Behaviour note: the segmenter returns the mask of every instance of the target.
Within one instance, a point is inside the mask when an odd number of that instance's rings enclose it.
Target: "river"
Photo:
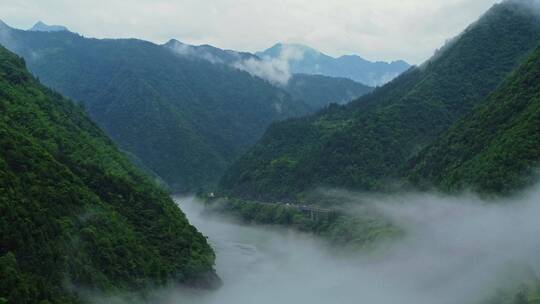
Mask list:
[[[212,216],[202,216],[202,205],[191,198],[177,199],[181,208],[186,214],[191,223],[207,236],[217,255],[216,270],[224,282],[224,286],[216,292],[195,295],[191,303],[227,303],[244,304],[287,303],[331,303],[337,299],[343,298],[343,290],[351,281],[346,272],[338,272],[333,270],[343,268],[330,258],[330,253],[323,244],[309,235],[282,228],[241,225],[223,218]]]
[[[407,237],[395,242],[380,252],[366,254],[359,252],[352,255],[337,254],[336,248],[330,248],[315,237],[285,229],[257,226],[245,226],[220,217],[202,216],[203,206],[192,198],[175,198],[189,219],[209,240],[217,255],[216,270],[225,283],[222,288],[213,292],[169,290],[161,295],[159,303],[218,304],[261,304],[280,303],[284,304],[363,303],[399,303],[430,304],[477,303],[491,295],[496,287],[503,287],[519,281],[514,271],[508,272],[509,265],[524,264],[529,272],[532,264],[537,265],[540,248],[540,225],[536,219],[540,213],[540,190],[522,198],[521,203],[487,205],[462,198],[450,199],[433,196],[417,196],[415,203],[392,205],[386,209],[388,216],[408,229]],[[511,278],[503,283],[500,277]]]

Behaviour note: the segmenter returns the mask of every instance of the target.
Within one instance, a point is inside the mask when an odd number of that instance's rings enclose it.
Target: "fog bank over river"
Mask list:
[[[361,253],[350,255],[335,254],[337,249],[328,247],[315,237],[283,229],[258,226],[243,226],[218,216],[202,216],[203,205],[192,198],[175,198],[193,225],[208,237],[217,254],[216,270],[225,283],[222,288],[214,292],[190,291],[174,288],[156,291],[152,298],[156,303],[211,304],[295,304],[360,303],[449,304],[478,303],[493,295],[496,287],[507,287],[530,277],[538,271],[540,252],[540,191],[538,187],[514,201],[487,204],[473,197],[448,198],[435,195],[402,195],[398,197],[376,198],[372,205],[405,230],[407,236],[384,247],[382,251],[369,254]]]

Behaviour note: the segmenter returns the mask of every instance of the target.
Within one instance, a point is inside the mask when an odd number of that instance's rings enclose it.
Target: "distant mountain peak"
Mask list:
[[[31,31],[44,32],[54,32],[69,31],[67,27],[59,25],[48,25],[45,23],[41,21],[39,21],[29,30]]]
[[[283,48],[286,47],[294,48],[306,51],[317,53],[321,53],[321,52],[309,46],[303,44],[297,43],[278,43],[274,46]]]
[[[349,54],[347,55],[343,55],[337,58],[333,58],[337,60],[350,61],[356,61],[370,63],[369,61],[358,55],[353,54]],[[377,62],[381,62],[382,63],[381,61],[377,61]]]
[[[287,58],[290,59],[300,60],[302,57],[307,56],[314,57],[323,56],[324,54],[317,50],[313,48],[306,45],[295,43],[280,43],[275,44],[271,47],[262,52],[257,52],[256,55],[260,57],[270,57],[274,58],[283,57],[283,53],[294,53],[299,54],[293,58]],[[290,55],[285,57],[291,57]]]
[[[356,54],[345,55],[335,58],[306,45],[293,43],[278,43],[264,51],[255,54],[262,58],[278,59],[287,61],[290,66],[290,72],[306,74],[348,78],[361,83],[371,86],[379,86],[384,84],[408,69],[410,65],[402,60],[387,62],[380,61],[374,62],[369,61]]]
[[[173,46],[178,44],[182,45],[186,45],[184,43],[178,40],[173,38],[174,39],[171,39],[163,45],[166,46]]]
[[[239,61],[257,57],[249,53],[221,49],[208,44],[198,45],[191,45],[172,38],[166,43],[162,45],[179,55],[188,58],[193,58],[205,60],[215,64],[215,63],[224,64],[231,64]]]

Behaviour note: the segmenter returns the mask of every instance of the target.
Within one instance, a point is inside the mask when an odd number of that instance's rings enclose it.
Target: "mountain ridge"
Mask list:
[[[91,39],[69,32],[34,32],[9,29],[0,38],[8,48],[25,58],[30,70],[47,85],[82,103],[90,115],[120,147],[140,158],[145,166],[160,176],[176,192],[194,192],[216,182],[227,164],[264,132],[265,127],[271,122],[306,113],[310,108],[301,101],[293,100],[287,93],[245,72],[222,65],[216,65],[203,60],[196,61],[176,55],[162,46],[136,39]]]
[[[31,31],[50,32],[52,32],[69,31],[67,27],[59,25],[48,25],[41,21],[38,21],[33,27],[28,30]]]
[[[179,283],[197,287],[208,288],[220,283],[213,269],[215,255],[203,235],[190,225],[185,216],[165,191],[134,167],[78,105],[42,85],[25,68],[25,61],[0,46],[0,157],[0,273],[2,280],[0,287],[0,302],[19,303],[85,303],[81,290],[106,293],[127,292],[140,292],[152,287]]]
[[[490,95],[484,103],[475,108],[472,112],[456,122],[452,127],[405,166],[404,174],[415,186],[425,189],[432,187],[449,192],[456,192],[467,190],[487,194],[493,193],[507,195],[532,185],[538,178],[536,170],[540,164],[540,102],[540,46],[517,70],[513,72],[497,90]]]
[[[286,60],[289,64],[293,73],[323,75],[333,77],[337,77],[348,78],[363,84],[373,87],[383,85],[412,66],[402,60],[395,60],[391,62],[378,61],[372,62],[365,59],[358,55],[344,55],[337,57],[333,57],[325,54],[313,48],[300,44],[292,44],[278,43],[264,51],[254,53],[261,58],[280,58]]]
[[[278,89],[282,89],[296,99],[304,102],[310,106],[313,110],[318,110],[332,103],[344,104],[371,91],[373,88],[354,81],[348,78],[333,77],[321,75],[297,74],[290,74],[286,82],[281,84],[273,83]],[[263,76],[249,71],[249,69],[239,68],[243,63],[248,62],[265,66],[265,61],[254,54],[221,49],[208,45],[195,46],[183,43],[174,39],[172,39],[163,46],[172,50],[182,56],[204,60],[208,61],[215,64],[224,64],[236,69],[245,70],[257,77],[267,80],[272,83],[270,80]],[[289,71],[281,71],[286,74]]]
[[[252,199],[271,200],[295,199],[304,192],[319,187],[336,187],[365,191],[379,191],[392,186],[394,180],[399,179],[398,173],[401,166],[427,146],[458,119],[484,100],[528,55],[537,45],[540,40],[540,21],[537,15],[517,1],[508,1],[494,6],[478,21],[469,27],[440,53],[420,67],[411,69],[384,86],[344,106],[331,107],[310,116],[273,124],[258,143],[229,169],[221,181],[221,189],[229,194]]]
[[[330,79],[323,80],[325,86],[336,87],[343,86],[347,91],[328,90],[326,99],[307,104],[296,89],[294,99],[287,91],[288,87],[278,87],[261,78],[253,76],[226,63],[245,58],[254,58],[251,54],[223,50],[210,46],[192,46],[173,40],[164,45],[157,45],[146,41],[134,39],[100,39],[86,38],[72,32],[36,32],[5,28],[0,36],[0,40],[10,49],[25,58],[31,71],[50,87],[83,104],[90,115],[122,149],[137,158],[137,162],[162,178],[174,192],[196,192],[216,184],[226,167],[258,139],[271,122],[309,113],[331,102],[343,102],[351,95],[362,94],[371,90],[363,85]]]

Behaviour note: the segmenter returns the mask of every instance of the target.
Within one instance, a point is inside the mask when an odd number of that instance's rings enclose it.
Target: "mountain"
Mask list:
[[[478,192],[507,194],[531,185],[537,176],[535,171],[540,164],[540,48],[538,48],[524,64],[515,72],[475,110],[458,121],[434,143],[409,162],[408,171],[409,178],[415,185],[434,186],[449,191],[457,191],[468,188]]]
[[[213,270],[214,254],[203,235],[190,225],[184,215],[164,190],[158,188],[144,175],[138,171],[76,104],[42,85],[27,72],[23,60],[0,46],[0,278],[0,303],[81,303],[84,291],[112,293],[143,290],[147,287],[163,286],[169,283],[181,283],[199,287],[210,287],[218,282]]]
[[[331,77],[320,75],[296,74],[292,74],[282,71],[287,74],[285,83],[281,84],[274,84],[277,88],[282,89],[288,93],[294,98],[305,103],[314,111],[321,109],[331,103],[336,103],[343,104],[371,92],[373,88],[351,80],[346,78]],[[260,58],[250,53],[228,50],[224,50],[208,45],[196,46],[185,44],[173,39],[168,42],[164,46],[174,51],[178,54],[182,56],[202,59],[217,64],[225,64],[237,68],[247,62],[251,63],[255,66],[259,65],[263,67],[266,63]]]
[[[348,78],[366,85],[373,87],[383,85],[411,67],[409,64],[401,60],[395,61],[390,63],[384,62],[371,62],[355,55],[348,55],[335,58],[327,55],[307,46],[296,44],[285,44],[279,43],[264,51],[255,54],[261,58],[269,58],[286,60],[290,67],[292,73],[323,75],[334,77]]]
[[[239,52],[231,50],[225,50],[208,45],[197,46],[186,44],[172,38],[170,41],[163,45],[163,46],[172,50],[178,54],[187,57],[193,57],[206,60],[213,63],[229,64],[233,64],[238,61],[252,59],[258,59],[258,57],[250,53],[244,52]]]
[[[366,86],[338,79],[300,76],[290,86],[276,86],[261,78],[253,76],[232,66],[238,61],[259,60],[255,55],[216,48],[208,45],[192,46],[173,40],[161,46],[138,40],[87,39],[71,32],[37,32],[16,30],[4,25],[0,39],[11,50],[24,57],[30,69],[45,84],[82,104],[90,115],[122,149],[132,156],[132,161],[141,165],[165,181],[173,191],[186,192],[198,191],[216,183],[227,167],[259,138],[270,123],[313,112],[332,102],[340,102],[357,97],[371,90]],[[301,86],[325,88],[325,95],[306,103],[307,96],[302,95]]]
[[[434,141],[457,120],[485,100],[540,42],[540,22],[537,13],[526,6],[524,1],[506,1],[493,7],[478,21],[468,28],[421,67],[411,69],[383,87],[345,106],[332,106],[312,116],[273,124],[258,143],[229,169],[221,182],[221,189],[233,195],[263,200],[286,199],[295,199],[299,194],[321,186],[349,188],[357,190],[380,190],[390,187],[399,170],[420,151]]]
[[[68,31],[68,28],[58,25],[48,25],[42,22],[43,21],[38,21],[30,30],[30,31],[45,32],[51,32]]]
[[[345,104],[357,98],[373,91],[373,88],[354,81],[347,78],[340,78],[318,75],[294,74],[283,89],[289,93],[293,98],[303,101],[316,110],[321,109],[331,103]]]
[[[259,78],[223,64],[214,64],[206,60],[179,55],[165,47],[144,41],[132,39],[89,39],[70,32],[41,32],[23,31],[5,27],[0,39],[11,50],[25,58],[29,68],[44,84],[81,103],[94,121],[124,150],[162,178],[176,192],[192,192],[216,183],[227,166],[258,139],[270,123],[310,112],[310,107],[292,98],[284,91]]]

